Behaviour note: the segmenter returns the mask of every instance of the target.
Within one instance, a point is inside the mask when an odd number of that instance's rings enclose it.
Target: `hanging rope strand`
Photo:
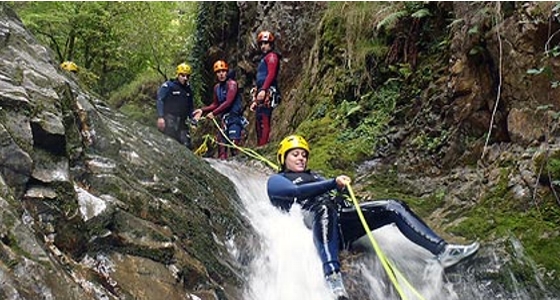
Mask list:
[[[500,34],[500,26],[502,21],[501,10],[501,3],[496,1],[496,5],[497,17],[495,18],[496,24],[496,31],[499,49],[499,60],[498,75],[499,79],[498,84],[496,100],[493,110],[490,123],[488,132],[485,143],[483,148],[483,152],[481,156],[481,160],[483,159],[486,153],[489,141],[491,135],[495,117],[497,109],[498,108],[501,95],[502,77],[502,60],[503,55],[502,51],[502,42]]]
[[[402,300],[406,300],[408,299],[400,285],[397,279],[397,275],[414,294],[418,299],[425,300],[425,298],[411,285],[397,268],[391,264],[391,263],[384,254],[374,238],[371,230],[364,217],[358,202],[349,183],[346,186],[358,214],[360,220],[374,249],[376,254],[378,257],[390,280],[400,296]]]
[[[262,161],[276,171],[280,171],[280,167],[275,164],[252,149],[238,146],[233,142],[228,137],[218,123],[214,117],[212,120],[219,132],[227,141],[227,143],[222,143],[213,139],[212,139],[216,144],[221,145],[227,147],[236,149],[255,159]],[[206,145],[207,141],[206,137],[203,143],[195,152],[197,155],[201,153],[203,155],[208,149]],[[205,119],[204,117],[200,119]]]

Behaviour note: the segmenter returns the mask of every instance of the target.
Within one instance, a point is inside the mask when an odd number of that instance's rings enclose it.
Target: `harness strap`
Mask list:
[[[253,87],[250,92],[252,96],[252,101],[256,103],[259,107],[263,106],[267,108],[275,108],[280,102],[280,95],[277,90],[274,86],[272,86],[267,90],[265,92],[265,98],[261,101],[257,100],[257,96],[258,92],[257,88]]]

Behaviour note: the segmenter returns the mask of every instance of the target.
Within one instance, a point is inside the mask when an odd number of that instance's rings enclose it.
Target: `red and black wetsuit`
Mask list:
[[[257,93],[263,90],[268,91],[273,86],[279,94],[280,92],[277,79],[280,68],[280,55],[274,51],[270,51],[263,56],[257,68],[256,81],[257,89]],[[271,116],[273,108],[263,103],[258,103],[256,110],[256,122],[257,146],[261,146],[267,144],[269,141]]]
[[[236,81],[232,79],[227,79],[226,81],[217,83],[214,87],[214,91],[213,102],[209,106],[201,108],[203,113],[207,113],[212,112],[214,116],[219,117],[222,122],[222,129],[229,139],[237,145],[240,144],[243,126],[242,122],[243,116],[242,109],[243,111],[241,95],[238,91],[238,85]],[[219,159],[227,159],[227,147],[223,145],[219,145]],[[223,144],[228,143],[227,139],[221,134],[218,134],[218,141]],[[236,155],[236,151],[232,147],[232,155]]]

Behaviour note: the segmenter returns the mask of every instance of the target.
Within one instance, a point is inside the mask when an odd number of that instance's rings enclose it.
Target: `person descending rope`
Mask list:
[[[166,135],[171,137],[192,150],[190,131],[190,127],[185,123],[192,116],[193,110],[193,92],[190,85],[189,79],[192,72],[191,66],[185,63],[180,63],[176,69],[176,79],[165,81],[160,87],[157,94],[156,106],[158,115],[157,124],[158,129]]]
[[[294,204],[300,205],[304,213],[304,222],[313,232],[314,243],[322,262],[326,282],[337,299],[348,299],[349,297],[343,283],[340,267],[339,256],[339,249],[343,248],[351,250],[353,242],[367,234],[360,222],[356,207],[349,204],[339,195],[331,195],[331,191],[345,192],[351,181],[350,177],[342,175],[329,179],[324,178],[307,168],[310,151],[307,141],[299,135],[290,135],[282,140],[278,146],[277,157],[280,168],[279,173],[271,175],[267,182],[267,190],[269,198],[272,204],[283,211],[289,211]],[[475,254],[479,248],[479,243],[475,242],[468,245],[456,245],[448,243],[431,229],[402,201],[393,199],[384,199],[365,202],[359,205],[367,223],[372,230],[394,223],[403,234],[409,240],[431,252],[444,268],[451,267],[462,260]]]
[[[251,92],[253,98],[249,109],[256,112],[256,124],[257,146],[263,146],[268,143],[271,129],[270,126],[273,109],[282,101],[277,79],[280,71],[280,54],[274,51],[274,47],[275,37],[270,31],[261,31],[257,36],[257,42],[262,52],[263,56],[257,68],[256,81],[256,87]]]
[[[228,153],[228,139],[238,146],[241,144],[242,131],[244,127],[246,120],[243,115],[243,111],[241,94],[238,89],[238,83],[232,78],[228,78],[228,65],[224,60],[219,60],[214,63],[213,68],[218,81],[213,89],[213,102],[209,106],[203,107],[194,111],[194,118],[197,122],[201,118],[203,113],[209,113],[205,116],[210,119],[217,117],[221,118],[222,131],[227,137],[218,132],[218,145],[219,143],[218,154],[220,159],[228,159]],[[231,147],[231,155],[235,156],[238,151],[235,147]]]

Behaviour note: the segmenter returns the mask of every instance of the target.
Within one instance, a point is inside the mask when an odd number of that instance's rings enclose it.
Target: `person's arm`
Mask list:
[[[208,106],[201,108],[202,112],[205,113],[211,112],[215,110],[219,105],[219,102],[217,96],[217,85],[216,85],[213,90],[214,90],[213,97],[213,102]]]
[[[218,105],[219,104],[217,99],[215,95],[214,96],[213,101],[211,105],[197,109],[194,110],[192,114],[195,121],[196,122],[202,117],[203,113],[207,113],[213,111]]]
[[[168,84],[166,81],[159,89],[157,93],[156,106],[157,110],[158,118],[163,118],[164,114],[164,101],[167,96],[169,88]]]
[[[212,111],[213,115],[218,115],[223,112],[232,105],[237,95],[238,90],[237,83],[237,82],[233,80],[229,80],[226,82],[227,88],[227,96],[225,101],[215,109]]]
[[[331,179],[297,185],[282,175],[277,174],[270,177],[267,183],[267,189],[269,197],[272,201],[279,201],[292,203],[299,199],[304,199],[317,196],[337,188],[335,179]]]
[[[193,90],[190,85],[190,82],[187,87],[187,88],[189,95],[188,97],[187,95],[187,115],[190,119],[191,118],[193,117],[194,107],[194,97]]]
[[[271,52],[265,56],[264,60],[267,66],[268,73],[264,82],[260,89],[261,90],[265,90],[265,91],[269,89],[273,81],[276,79],[277,75],[279,60],[278,54],[273,52]]]

